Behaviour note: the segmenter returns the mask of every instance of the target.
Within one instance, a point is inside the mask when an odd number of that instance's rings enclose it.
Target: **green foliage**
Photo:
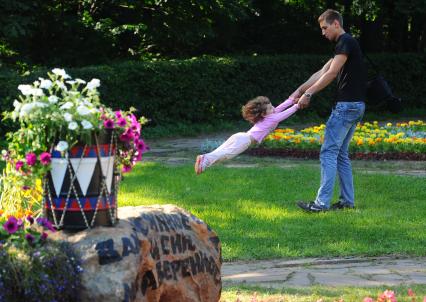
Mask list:
[[[83,79],[99,78],[101,82],[100,90],[102,102],[113,109],[132,106],[138,109],[140,114],[151,119],[150,126],[184,123],[213,123],[222,120],[241,120],[240,108],[250,99],[258,95],[267,95],[275,105],[285,98],[308,77],[322,66],[328,58],[324,56],[312,55],[282,55],[277,56],[211,57],[204,57],[180,60],[141,62],[125,62],[114,64],[69,69],[70,74]],[[370,57],[381,66],[384,75],[394,89],[396,95],[402,97],[406,108],[425,108],[426,102],[426,87],[422,82],[422,75],[426,67],[426,58],[420,55],[410,54],[399,55],[383,54]],[[30,83],[46,73],[48,69],[40,68],[24,76],[7,70],[0,72],[0,107],[2,111],[12,109],[13,100],[17,95],[16,87],[21,83]],[[321,116],[327,116],[333,103],[334,89],[332,85],[314,97],[310,109],[297,113],[297,116],[314,112]]]
[[[317,21],[318,16],[327,8],[333,8],[342,12],[345,22],[345,29],[359,38],[368,52],[411,52],[424,53],[426,49],[424,20],[426,16],[426,8],[424,0],[372,1],[337,1],[227,0],[183,0],[179,1],[89,0],[80,1],[76,0],[61,1],[57,0],[0,0],[0,60],[13,64],[20,62],[49,66],[82,66],[90,64],[105,64],[118,59],[136,58],[185,58],[207,54],[212,55],[235,54],[330,53],[329,43],[321,36]]]

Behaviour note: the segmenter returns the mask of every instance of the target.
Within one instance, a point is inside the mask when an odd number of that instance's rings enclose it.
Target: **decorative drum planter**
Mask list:
[[[113,226],[117,221],[117,191],[120,178],[120,174],[116,172],[114,161],[116,150],[116,143],[112,131],[97,135],[93,134],[94,145],[77,144],[64,154],[57,151],[52,152],[51,170],[45,178],[43,183],[44,195],[44,206],[45,216],[57,229],[83,229],[98,226]]]

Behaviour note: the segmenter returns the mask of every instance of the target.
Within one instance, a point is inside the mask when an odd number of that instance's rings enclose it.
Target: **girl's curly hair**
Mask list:
[[[270,104],[270,99],[264,96],[259,96],[247,102],[242,108],[242,114],[243,118],[253,124],[257,123],[258,122],[263,119],[267,109],[268,104]]]

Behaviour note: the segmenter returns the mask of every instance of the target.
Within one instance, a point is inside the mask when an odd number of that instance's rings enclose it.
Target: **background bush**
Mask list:
[[[241,120],[240,108],[246,101],[258,95],[268,96],[275,105],[285,98],[314,72],[321,67],[330,57],[315,55],[282,55],[276,56],[212,57],[204,57],[180,60],[141,62],[128,61],[115,64],[66,69],[73,78],[78,77],[87,80],[98,77],[101,81],[100,91],[103,102],[114,108],[127,108],[134,105],[141,114],[151,119],[150,126],[178,123],[212,123],[221,120]],[[426,56],[414,54],[381,54],[370,56],[380,69],[393,88],[396,95],[402,97],[406,108],[415,111],[421,108],[426,109],[426,87],[423,83],[423,75],[426,68]],[[23,77],[14,72],[5,70],[0,73],[0,105],[2,111],[12,109],[13,100],[18,94],[17,86],[21,83],[31,82],[46,74],[47,68],[39,68]],[[332,85],[314,97],[309,110],[321,116],[327,115],[333,102],[335,87]],[[3,129],[8,125],[2,125]],[[384,113],[379,109],[379,113]]]

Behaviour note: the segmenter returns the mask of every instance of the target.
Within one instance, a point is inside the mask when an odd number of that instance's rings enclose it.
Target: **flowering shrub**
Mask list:
[[[41,189],[36,183],[50,170],[52,154],[54,150],[60,151],[63,156],[78,142],[89,144],[94,144],[93,135],[103,132],[112,132],[117,139],[117,148],[116,165],[124,172],[129,172],[137,161],[141,160],[142,154],[147,148],[141,136],[141,126],[147,121],[143,117],[138,120],[134,114],[134,107],[127,111],[119,110],[115,111],[101,104],[97,89],[100,85],[99,79],[93,79],[87,83],[81,79],[73,79],[62,69],[55,68],[48,75],[48,79],[41,78],[30,85],[18,85],[21,94],[18,100],[13,101],[14,111],[4,113],[4,117],[20,124],[19,130],[6,134],[9,142],[8,149],[2,151],[3,159],[7,162],[2,186],[16,187],[26,190],[35,190],[36,197]],[[10,197],[2,197],[2,204],[8,200],[15,199]]]
[[[30,214],[24,220],[13,216],[7,217],[0,212],[0,301],[77,301],[76,290],[79,286],[82,269],[77,257],[68,246],[51,243],[47,244],[48,233],[55,231],[50,222],[43,218],[34,219]]]
[[[411,121],[407,123],[398,123],[394,125],[390,122],[383,126],[379,126],[378,122],[359,124],[356,129],[354,136],[350,144],[350,152],[354,153],[358,152],[369,153],[373,152],[386,153],[411,152],[416,153],[426,153],[426,123],[420,120],[418,121]],[[292,129],[277,129],[266,138],[263,145],[268,148],[300,149],[301,150],[319,150],[324,138],[325,124],[307,128],[300,131],[296,131]]]

